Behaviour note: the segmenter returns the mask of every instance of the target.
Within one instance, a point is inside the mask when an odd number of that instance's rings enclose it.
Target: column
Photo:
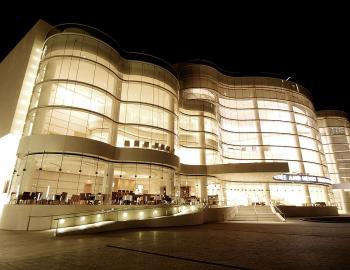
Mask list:
[[[109,139],[108,143],[112,145],[112,146],[116,146],[117,138],[117,133],[118,125],[116,122],[112,122],[111,130],[109,135]],[[118,122],[119,120],[119,114],[120,106],[118,106],[119,101],[113,100],[112,102],[112,106],[111,111],[112,119]]]
[[[208,201],[207,184],[207,177],[205,176],[200,176],[200,184],[201,188],[200,192],[201,202],[206,203]]]
[[[204,112],[200,112],[199,121],[199,135],[200,151],[200,165],[206,165],[206,160],[205,145],[205,133],[204,116]]]
[[[311,206],[311,198],[308,185],[307,184],[303,184],[304,192],[307,206]]]
[[[270,190],[269,183],[265,183],[264,186],[264,193],[266,201],[266,204],[269,205],[271,204],[271,199]]]
[[[220,200],[222,204],[220,205],[223,206],[227,206],[227,194],[226,183],[225,181],[221,181],[221,189],[222,199]]]
[[[339,192],[341,202],[340,202],[342,207],[344,211],[344,214],[350,214],[350,203],[349,196],[346,195],[349,195],[349,192],[345,192],[344,190],[338,190]]]
[[[325,196],[326,202],[327,205],[331,205],[330,192],[331,192],[328,188],[327,186],[323,186],[323,191]]]
[[[114,164],[112,163],[108,163],[107,167],[103,180],[102,192],[105,196],[104,200],[104,204],[111,204],[112,196],[113,183],[114,175]]]
[[[292,132],[294,136],[295,140],[295,143],[297,147],[297,154],[300,166],[299,169],[300,169],[300,173],[305,173],[305,169],[302,156],[300,145],[296,124],[294,113],[291,103],[292,102],[286,102],[288,103],[288,107],[291,119],[292,128]]]
[[[262,136],[261,128],[260,119],[258,111],[257,98],[253,98],[254,108],[255,120],[257,132],[258,141],[259,145],[258,147],[259,151],[259,159],[260,159],[264,161],[265,160],[265,156],[263,143]]]
[[[174,172],[170,172],[170,176],[166,181],[166,195],[173,198],[175,195],[174,177]]]

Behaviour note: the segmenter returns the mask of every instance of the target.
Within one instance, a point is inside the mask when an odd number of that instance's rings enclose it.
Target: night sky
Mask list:
[[[344,5],[332,6],[328,3],[320,5],[316,2],[312,6],[294,5],[258,5],[254,2],[239,6],[234,2],[229,5],[220,5],[213,1],[209,6],[198,1],[198,6],[181,4],[169,1],[158,1],[162,12],[158,11],[155,6],[151,7],[134,3],[114,8],[106,3],[95,2],[94,6],[85,1],[81,10],[79,6],[65,5],[61,2],[55,2],[59,7],[50,4],[51,9],[44,10],[37,7],[30,13],[24,7],[20,11],[13,9],[3,10],[0,19],[2,30],[0,57],[1,61],[7,54],[36,22],[40,17],[52,25],[61,23],[72,22],[87,24],[108,33],[126,50],[152,54],[172,63],[195,59],[205,59],[213,62],[223,69],[248,75],[255,75],[261,72],[281,75],[303,85],[309,89],[313,96],[316,109],[338,109],[350,112],[349,99],[347,98],[349,73],[349,32],[350,18]]]

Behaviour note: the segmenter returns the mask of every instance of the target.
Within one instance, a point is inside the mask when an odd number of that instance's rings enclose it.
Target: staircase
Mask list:
[[[281,222],[282,220],[278,215],[278,214],[273,212],[270,206],[238,206],[236,210],[236,214],[234,217],[230,218],[230,221],[237,221],[256,222]]]

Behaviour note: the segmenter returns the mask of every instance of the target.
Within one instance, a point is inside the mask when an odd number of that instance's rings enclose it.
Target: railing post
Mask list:
[[[29,230],[30,222],[31,220],[31,216],[28,216],[27,230],[28,232]]]
[[[56,237],[57,235],[58,228],[59,220],[60,219],[58,219],[56,224],[55,235]]]

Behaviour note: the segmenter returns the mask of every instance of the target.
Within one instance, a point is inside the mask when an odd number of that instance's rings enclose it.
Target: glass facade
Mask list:
[[[294,84],[283,86],[286,81],[270,78],[236,78],[223,75],[211,67],[195,64],[185,64],[179,67],[181,91],[179,127],[179,154],[181,161],[183,156],[187,158],[189,163],[197,165],[204,164],[267,162],[288,162],[290,172],[326,176],[328,173],[313,105],[306,96],[296,91],[300,86]],[[295,87],[294,91],[290,88]]]
[[[244,163],[248,165],[286,163],[290,173],[328,177],[328,167],[332,175],[338,174],[330,166],[327,143],[321,140],[314,109],[308,91],[298,84],[280,79],[263,77],[235,77],[227,75],[208,65],[188,63],[169,66],[159,63],[159,59],[146,60],[142,57],[127,57],[93,35],[76,28],[67,28],[63,31],[48,35],[44,43],[25,124],[16,166],[9,191],[15,202],[40,201],[44,203],[63,203],[132,204],[165,202],[195,204],[202,201],[217,205],[249,205],[255,203],[277,203],[301,205],[323,201],[330,202],[328,187],[309,184],[281,183],[272,180],[273,172],[255,171],[238,180],[234,170],[229,173],[187,173],[181,170],[182,166],[193,168],[208,168],[212,166]],[[29,143],[25,144],[26,138],[34,138]],[[41,138],[45,147],[39,147]],[[322,142],[326,148],[325,157]]]
[[[24,130],[24,136],[43,135],[61,135],[85,138],[105,143],[114,147],[161,151],[171,154],[174,150],[177,137],[178,107],[178,82],[176,77],[166,69],[151,63],[124,59],[112,47],[88,34],[74,29],[66,29],[66,31],[50,36],[45,42]],[[120,203],[122,196],[131,193],[133,198],[144,196],[139,201],[155,200],[156,196],[174,195],[174,168],[160,164],[127,162],[123,159],[111,161],[84,153],[65,153],[63,148],[61,153],[28,153],[18,160],[11,190],[19,195],[26,192],[38,194],[45,200],[55,200],[55,195],[66,194],[65,202],[74,203],[76,196],[83,198],[100,195],[102,203]]]
[[[317,119],[328,167],[330,178],[337,184],[350,184],[350,124],[346,114],[340,111],[319,111],[317,114]],[[344,213],[350,213],[350,187],[345,186],[334,190],[335,199],[338,205],[338,208]]]

